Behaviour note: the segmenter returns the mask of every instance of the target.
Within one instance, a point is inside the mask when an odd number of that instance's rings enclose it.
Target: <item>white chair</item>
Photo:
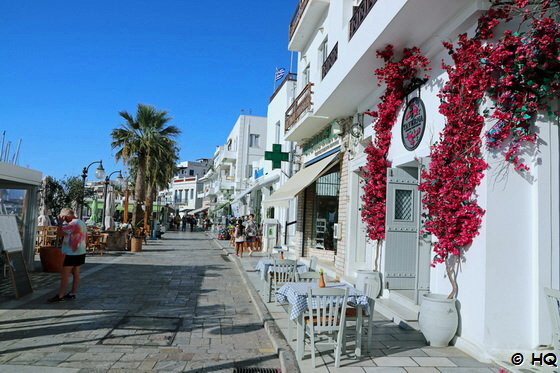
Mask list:
[[[375,299],[378,294],[373,294],[372,290],[374,287],[367,283],[364,286],[364,293],[369,299],[369,309],[366,313],[367,319],[365,316],[362,320],[362,332],[367,334],[367,352],[371,351],[373,342],[373,316],[375,303]],[[358,328],[359,326],[357,322],[358,312],[364,311],[362,307],[349,307],[346,311],[346,322],[355,322],[356,328],[356,335],[358,335]],[[347,351],[346,350],[346,338],[347,336],[345,332],[343,343],[343,352]]]
[[[316,270],[318,259],[316,256],[311,256],[310,259],[310,263],[309,267],[310,271],[316,271]]]
[[[340,358],[346,320],[346,313],[348,294],[348,289],[332,288],[309,288],[307,301],[308,307],[304,321],[306,334],[310,336],[311,346],[312,363],[314,368],[316,367],[316,345],[333,345],[335,356],[335,368],[340,367]],[[323,334],[328,334],[328,338],[326,342],[317,342],[315,337]],[[331,336],[336,333],[336,340]]]
[[[297,282],[306,282],[310,283],[315,282],[319,283],[318,282],[320,278],[320,273],[318,272],[311,272],[297,273],[297,270],[296,272],[296,276]]]
[[[284,259],[286,260],[275,259],[270,271],[268,275],[269,283],[269,289],[268,302],[271,302],[272,293],[277,290],[286,283],[295,281],[296,264],[296,260],[292,260]]]
[[[544,288],[544,290],[547,300],[551,320],[553,336],[553,346],[556,351],[560,351],[560,291],[548,288]]]

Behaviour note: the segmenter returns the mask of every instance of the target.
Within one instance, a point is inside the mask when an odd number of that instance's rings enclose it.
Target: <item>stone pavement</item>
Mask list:
[[[83,278],[77,300],[51,304],[46,303],[47,294],[38,297],[39,292],[29,296],[14,309],[8,309],[7,303],[0,303],[0,372],[134,372],[151,371],[196,373],[201,372],[232,372],[234,367],[260,367],[279,368],[280,364],[269,339],[257,317],[254,308],[233,264],[204,233],[167,232],[162,240],[145,245],[142,254],[125,253],[117,257],[111,256],[95,257],[96,271]]]
[[[334,368],[334,357],[331,350],[322,350],[318,349],[317,368],[312,367],[309,344],[306,344],[306,353],[303,360],[299,362],[301,371],[305,373],[468,373],[485,373],[500,372],[497,366],[480,362],[454,347],[438,348],[428,346],[422,334],[418,331],[411,329],[403,329],[375,311],[374,318],[375,326],[373,348],[370,354],[363,352],[361,358],[356,360],[352,353],[342,356],[340,369]],[[258,253],[251,257],[245,255],[240,262],[247,273],[254,288],[260,294],[268,309],[286,337],[287,335],[287,314],[284,308],[274,303],[267,303],[269,293],[265,294],[259,272],[253,271],[262,254]],[[229,252],[233,253],[227,241],[219,241],[223,248]],[[354,345],[349,341],[348,346],[349,353],[353,350]],[[365,336],[361,346],[367,346]],[[295,341],[291,341],[291,346],[295,350]],[[295,337],[295,326],[292,333]]]

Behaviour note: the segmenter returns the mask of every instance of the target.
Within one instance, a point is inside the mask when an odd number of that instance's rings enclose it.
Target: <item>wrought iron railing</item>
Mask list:
[[[359,28],[377,1],[378,0],[362,0],[361,3],[353,8],[353,13],[352,17],[349,22],[349,39],[351,39]]]
[[[322,65],[322,80],[326,76],[329,71],[336,61],[338,57],[338,44],[337,42]]]
[[[299,119],[303,113],[311,108],[312,104],[312,91],[313,83],[308,83],[302,91],[290,106],[286,112],[285,117],[285,132],[287,132]]]
[[[294,33],[298,25],[304,11],[309,1],[310,0],[300,0],[290,23],[289,32],[289,40],[291,40]]]

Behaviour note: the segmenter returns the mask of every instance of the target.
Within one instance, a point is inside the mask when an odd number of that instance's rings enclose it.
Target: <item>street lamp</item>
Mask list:
[[[89,168],[94,164],[99,164],[95,172],[95,177],[98,179],[102,179],[105,175],[105,171],[103,167],[102,162],[100,159],[99,161],[95,161],[89,164],[88,166],[83,168],[82,177],[83,181],[82,185],[81,204],[79,211],[79,219],[81,220],[83,217],[83,212],[85,193],[85,187],[86,179],[88,175]]]
[[[106,230],[105,217],[106,207],[108,186],[110,182],[110,178],[113,174],[117,173],[120,175],[115,179],[116,183],[120,186],[124,185],[124,179],[120,170],[119,171],[115,171],[106,176],[104,184],[104,193],[102,215],[102,230]]]

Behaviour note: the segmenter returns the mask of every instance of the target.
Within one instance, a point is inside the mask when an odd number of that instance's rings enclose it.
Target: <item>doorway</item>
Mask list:
[[[385,260],[385,269],[384,274],[386,288],[407,298],[418,304],[422,294],[429,292],[430,261],[430,237],[420,236],[421,226],[421,194],[418,189],[419,181],[419,163],[414,166],[391,168],[387,170],[386,231]]]

